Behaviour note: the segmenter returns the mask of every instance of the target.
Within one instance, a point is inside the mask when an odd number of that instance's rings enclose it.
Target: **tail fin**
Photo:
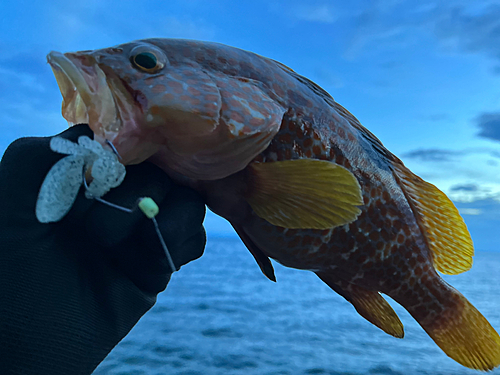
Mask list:
[[[440,288],[436,290],[423,289],[427,295],[424,299],[433,299],[430,303],[411,306],[394,298],[404,306],[442,350],[451,358],[466,367],[484,371],[491,370],[500,365],[500,337],[483,315],[461,294],[441,280]]]

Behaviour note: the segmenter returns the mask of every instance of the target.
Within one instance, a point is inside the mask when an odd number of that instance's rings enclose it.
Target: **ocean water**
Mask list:
[[[390,301],[405,326],[405,339],[397,339],[387,335],[359,316],[351,305],[321,282],[313,273],[285,268],[275,263],[277,284],[265,279],[245,246],[238,239],[209,239],[205,253],[201,259],[186,266],[174,275],[166,291],[159,296],[156,306],[146,314],[130,333],[109,355],[96,371],[96,375],[113,374],[149,375],[162,374],[236,374],[254,375],[317,374],[347,375],[376,374],[412,374],[445,375],[480,374],[480,372],[464,368],[446,356],[402,307]],[[445,278],[468,298],[486,317],[496,329],[500,331],[500,253],[477,252],[472,270],[464,274]],[[499,369],[492,374],[500,374]]]

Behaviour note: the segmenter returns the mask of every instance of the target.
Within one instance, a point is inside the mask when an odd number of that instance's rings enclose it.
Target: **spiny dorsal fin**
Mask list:
[[[358,313],[367,320],[388,334],[397,338],[404,338],[404,328],[396,313],[380,293],[376,291],[371,291],[356,285],[346,282],[326,273],[322,273],[318,272],[317,275],[331,288],[343,297],[353,305]]]
[[[250,164],[248,168],[248,192],[245,197],[256,214],[274,225],[289,228],[318,229],[327,229],[347,224],[355,220],[361,212],[359,208],[363,203],[360,186],[355,176],[345,168],[332,162],[310,159],[298,159],[277,162],[257,163]]]
[[[397,177],[413,209],[419,224],[425,234],[433,256],[434,265],[437,270],[445,274],[458,274],[469,270],[472,266],[472,258],[474,254],[474,249],[471,237],[465,224],[458,211],[449,198],[432,184],[428,183],[412,173],[399,160],[393,163]]]

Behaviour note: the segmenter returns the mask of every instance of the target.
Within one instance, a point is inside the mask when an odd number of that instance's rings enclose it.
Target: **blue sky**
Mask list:
[[[500,235],[500,144],[500,1],[425,0],[339,1],[286,1],[278,0],[228,1],[224,0],[114,1],[85,0],[40,2],[21,1],[0,3],[0,118],[0,152],[16,138],[31,135],[51,135],[66,129],[66,123],[60,114],[61,96],[45,57],[50,50],[69,51],[101,48],[147,37],[172,37],[216,41],[252,51],[279,60],[320,85],[351,112],[412,170],[447,193],[461,210],[478,249],[496,250]],[[206,224],[210,235],[233,235],[230,227],[221,219],[209,214]]]

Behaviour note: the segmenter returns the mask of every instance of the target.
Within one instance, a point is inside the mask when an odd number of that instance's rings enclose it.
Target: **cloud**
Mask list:
[[[500,112],[485,112],[477,117],[475,120],[477,125],[480,129],[479,136],[486,138],[495,140],[500,141]],[[499,28],[500,31],[500,25]]]
[[[411,151],[404,154],[402,156],[407,158],[418,159],[422,161],[433,162],[439,162],[450,161],[461,154],[457,151],[448,150],[444,149],[419,149],[417,150]]]
[[[475,184],[465,184],[463,185],[455,185],[450,188],[451,191],[461,191],[474,192],[479,190],[479,187]]]
[[[483,211],[481,209],[473,208],[464,208],[460,210],[460,214],[465,215],[472,215],[474,216],[481,215]]]
[[[39,93],[45,91],[45,86],[38,82],[38,78],[34,75],[22,72],[18,72],[14,70],[5,69],[0,66],[0,82],[2,82],[2,86],[0,88],[5,85],[5,82],[10,81],[16,81],[16,84],[30,91],[34,91]]]
[[[450,0],[445,2],[434,0],[423,0],[417,3],[409,0],[398,0],[394,1],[380,1],[374,2],[353,16],[356,21],[357,27],[345,54],[346,58],[353,59],[363,54],[375,51],[395,50],[401,48],[411,48],[419,43],[422,39],[429,36],[437,40],[441,47],[447,50],[482,54],[500,61],[500,6],[497,0],[484,0],[480,2],[474,2],[463,0]],[[500,74],[500,66],[495,66],[494,71]]]
[[[273,13],[280,16],[285,16],[289,19],[297,21],[303,21],[315,23],[330,24],[334,23],[345,14],[344,4],[340,10],[332,6],[329,1],[321,1],[313,0],[308,2],[297,0],[292,1],[276,0],[275,1],[269,2],[268,9]]]
[[[434,185],[447,194],[449,198],[456,202],[473,202],[477,200],[491,199],[500,201],[500,175],[495,161],[500,158],[500,153],[498,149],[485,147],[472,147],[456,150],[435,148],[431,149],[419,149],[408,152],[402,155],[403,162],[415,173]]]
[[[419,149],[407,152],[401,155],[404,157],[411,159],[417,159],[421,161],[430,162],[437,162],[458,161],[460,157],[468,156],[476,154],[482,154],[486,156],[496,158],[500,158],[500,151],[496,149],[485,147],[478,147],[474,148],[469,148],[458,150],[442,149],[438,148],[426,149]]]
[[[361,12],[354,12],[354,19],[356,28],[344,55],[345,59],[352,60],[357,58],[361,55],[372,52],[390,51],[407,48],[417,44],[421,38],[421,32],[425,32],[428,28],[429,21],[434,18],[433,16],[435,5],[431,2],[423,0],[416,6],[406,1],[397,1],[379,1],[371,3],[370,6],[363,7]]]
[[[14,51],[9,51],[4,54],[0,55],[0,98],[5,99],[0,104],[1,107],[6,102],[20,100],[16,97],[20,95],[24,97],[29,96],[38,97],[55,83],[50,67],[46,62],[46,53],[49,51],[38,48],[31,51],[24,51],[19,49]]]
[[[307,5],[297,5],[293,12],[295,17],[302,20],[311,22],[328,23],[332,23],[337,20],[338,16],[331,6],[326,4],[314,5]]]
[[[481,7],[473,7],[457,6],[440,13],[436,25],[435,30],[436,36],[442,40],[448,47],[461,49],[468,52],[477,53],[482,53],[500,60],[500,4],[491,4]]]
[[[486,176],[481,179],[481,184],[477,185],[473,183],[457,184],[459,185],[452,185],[445,190],[449,198],[456,202],[474,202],[487,199],[493,200],[499,202],[500,200],[500,184],[492,179],[491,180]],[[460,178],[467,178],[464,176],[460,176]]]
[[[478,250],[495,251],[499,251],[500,236],[500,232],[498,229],[500,226],[500,202],[497,200],[489,198],[467,203],[459,202],[455,202],[459,211],[464,217],[465,222],[469,230],[474,243],[474,247]]]

